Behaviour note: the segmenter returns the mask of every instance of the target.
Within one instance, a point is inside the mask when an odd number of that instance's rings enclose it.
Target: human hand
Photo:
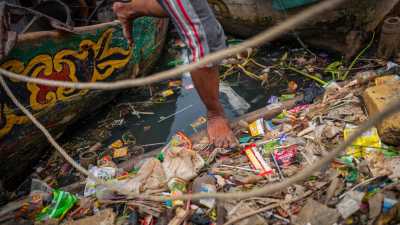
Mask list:
[[[136,11],[131,3],[131,2],[126,3],[120,2],[115,2],[113,5],[113,10],[117,17],[120,22],[123,29],[123,34],[124,36],[127,40],[129,45],[132,46],[133,44],[133,40],[132,35],[133,25],[132,21],[137,17],[138,17]]]

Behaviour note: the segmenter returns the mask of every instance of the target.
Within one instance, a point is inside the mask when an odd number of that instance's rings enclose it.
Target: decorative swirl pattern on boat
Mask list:
[[[45,79],[65,81],[70,81],[93,82],[105,80],[113,74],[117,74],[126,67],[132,56],[132,52],[130,48],[112,47],[111,45],[114,28],[111,28],[104,31],[96,42],[86,39],[80,42],[78,50],[64,49],[58,52],[54,56],[47,54],[40,54],[31,59],[24,66],[24,62],[15,59],[9,60],[0,65],[3,68],[23,75]],[[85,95],[89,90],[79,90],[57,87],[52,87],[30,83],[27,83],[26,88],[29,92],[29,107],[35,112],[42,110],[55,105],[59,101],[65,101],[73,97]],[[0,99],[0,139],[9,132],[15,124],[22,124],[28,120],[23,116],[18,116],[9,108],[10,104],[7,104],[7,100]]]
[[[14,113],[12,109],[8,108],[8,106],[6,104],[0,103],[0,138],[2,137],[9,132],[10,132],[14,125],[24,124],[25,123],[29,121],[29,119],[25,116],[19,116]]]

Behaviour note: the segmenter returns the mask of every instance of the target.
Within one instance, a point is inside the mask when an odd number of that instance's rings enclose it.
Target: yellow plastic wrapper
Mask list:
[[[119,139],[119,140],[114,141],[111,145],[111,147],[117,149],[118,148],[122,148],[124,144],[123,145],[123,141]]]
[[[160,94],[164,97],[167,97],[173,95],[174,93],[175,92],[171,89],[168,89],[164,91]]]
[[[172,87],[170,88],[175,87],[180,87],[182,85],[182,81],[180,80],[175,80],[173,81],[169,81],[168,83],[168,87]]]
[[[197,118],[194,122],[189,125],[194,129],[198,127],[207,122],[207,119],[203,116],[201,116]]]
[[[261,118],[262,119],[257,119],[257,120],[250,124],[249,123],[249,127],[250,135],[254,137],[255,136],[265,135],[265,133],[263,123],[263,119]]]
[[[381,141],[376,128],[374,127],[369,130],[365,132],[357,139],[352,144],[352,146],[347,148],[346,151],[347,154],[352,156],[356,158],[364,157],[368,157],[371,153],[376,152],[378,148],[379,150],[381,147]],[[344,141],[348,140],[352,133],[356,131],[357,127],[357,126],[346,124],[346,126],[344,130]]]
[[[128,155],[128,147],[124,147],[116,149],[115,149],[113,153],[113,158],[119,158],[124,157]]]

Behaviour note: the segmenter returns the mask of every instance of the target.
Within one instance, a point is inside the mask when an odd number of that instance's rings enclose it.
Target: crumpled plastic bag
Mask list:
[[[168,149],[165,153],[164,160],[162,164],[167,180],[176,177],[188,181],[196,177],[201,168],[205,165],[204,159],[196,152],[192,150],[181,147],[173,147]]]
[[[46,183],[43,181],[36,179],[32,179],[31,187],[31,191],[29,196],[30,198],[30,203],[42,205],[43,204],[50,202],[52,198],[53,189]]]
[[[171,139],[169,143],[164,149],[164,160],[162,164],[167,180],[169,180],[172,178],[179,178],[188,181],[196,177],[199,171],[205,164],[204,160],[197,152],[192,150],[192,144],[190,140],[186,135],[181,132],[177,132]]]
[[[35,219],[37,214],[40,213],[43,208],[51,203],[53,195],[53,189],[46,183],[45,182],[38,179],[33,178],[31,184],[31,189],[28,200],[24,206],[22,211],[25,216],[31,220]]]
[[[324,94],[325,90],[325,89],[312,82],[310,85],[302,90],[303,94],[303,99],[300,100],[295,103],[297,104],[309,104],[313,103],[314,99]]]
[[[116,175],[116,171],[117,169],[113,167],[100,167],[94,166],[89,169],[89,172],[94,176],[98,178],[106,181],[114,179]],[[105,187],[98,187],[102,185],[97,185],[95,180],[92,179],[87,177],[84,192],[84,197],[88,197],[92,195],[96,194],[96,188],[99,189],[105,189]]]
[[[123,189],[137,193],[143,192],[147,190],[153,190],[163,188],[166,184],[167,181],[160,161],[154,158],[149,158],[143,165],[138,172],[136,176],[122,183],[121,186]]]

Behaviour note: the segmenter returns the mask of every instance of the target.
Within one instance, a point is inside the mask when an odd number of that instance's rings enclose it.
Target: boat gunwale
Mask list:
[[[56,38],[66,34],[79,34],[92,31],[106,27],[120,24],[119,20],[115,20],[113,21],[85,26],[74,27],[72,31],[73,32],[71,32],[60,30],[37,31],[21,34],[19,34],[17,38],[17,42],[33,41],[39,38],[50,37],[52,37]]]

